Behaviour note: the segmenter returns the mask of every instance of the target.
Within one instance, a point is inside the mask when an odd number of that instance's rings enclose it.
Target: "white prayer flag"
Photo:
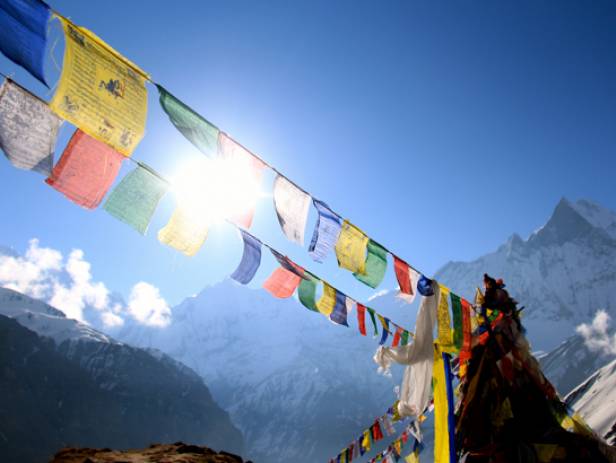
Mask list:
[[[283,176],[277,175],[274,185],[274,202],[279,222],[284,233],[288,239],[302,245],[304,244],[304,235],[311,197],[301,190]]]

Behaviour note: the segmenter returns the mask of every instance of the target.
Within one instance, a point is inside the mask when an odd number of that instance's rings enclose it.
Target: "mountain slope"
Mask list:
[[[42,302],[4,288],[0,292],[0,453],[2,461],[43,461],[65,445],[124,448],[146,446],[153,442],[171,442],[183,440],[238,452],[243,450],[242,435],[232,424],[228,416],[214,401],[202,380],[195,372],[159,352],[150,352],[120,343],[74,320],[66,319],[62,313]]]
[[[616,214],[589,201],[581,200],[573,204],[562,198],[547,223],[525,240],[514,234],[508,241],[494,252],[485,255],[471,262],[450,262],[438,271],[435,277],[465,297],[472,298],[475,287],[481,284],[483,273],[487,273],[504,279],[512,295],[525,307],[523,322],[528,330],[528,336],[535,349],[549,350],[555,348],[564,338],[573,333],[576,325],[590,320],[597,309],[602,308],[612,315],[616,315],[616,307],[612,297],[616,288]]]

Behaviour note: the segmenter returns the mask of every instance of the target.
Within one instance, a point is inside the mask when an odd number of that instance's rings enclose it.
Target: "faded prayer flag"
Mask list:
[[[169,221],[158,233],[158,238],[160,242],[174,248],[187,256],[194,256],[199,250],[207,237],[208,231],[208,224],[203,221],[191,216],[187,211],[183,210],[180,204],[174,211]]]
[[[35,171],[45,175],[49,175],[53,166],[53,157],[58,131],[62,121],[50,109],[46,103],[7,78],[0,88],[0,148],[12,164],[17,168]]]
[[[316,306],[319,312],[328,317],[333,311],[337,301],[337,293],[336,289],[327,283],[323,281],[323,293],[320,299],[317,301]]]
[[[126,223],[142,234],[146,233],[149,224],[159,202],[168,189],[168,184],[147,166],[138,165],[135,169],[125,176],[112,192],[103,206],[106,211],[117,219]]]
[[[347,326],[348,328],[347,315],[347,303],[346,305],[347,297],[341,292],[336,289],[336,301],[332,312],[330,313],[329,317],[331,321],[337,324]]]
[[[301,282],[302,278],[295,273],[288,270],[282,267],[277,268],[263,284],[263,288],[269,292],[275,297],[280,298],[287,298],[291,297]]]
[[[75,25],[65,18],[59,17],[64,31],[65,41],[64,64],[57,90],[50,104],[51,109],[59,115],[93,137],[112,146],[122,154],[129,156],[143,137],[147,110],[147,93],[145,82],[149,76],[87,29]]]
[[[367,257],[366,257],[364,273],[354,273],[355,278],[372,288],[376,288],[382,281],[385,275],[387,264],[387,250],[377,243],[369,239],[367,247]]]
[[[413,269],[404,261],[396,256],[394,256],[394,268],[397,280],[399,285],[400,297],[404,299],[409,303],[412,303],[415,298],[417,291],[417,283],[421,275]]]
[[[354,273],[361,274],[365,274],[366,252],[369,239],[362,231],[347,220],[344,220],[338,240],[335,247],[339,266],[347,269]]]
[[[244,246],[243,253],[240,263],[231,276],[232,279],[244,285],[249,283],[256,273],[260,265],[261,259],[261,241],[252,235],[242,230],[240,230]]]
[[[219,129],[182,102],[160,85],[156,84],[159,94],[159,101],[163,109],[175,127],[191,142],[201,151],[205,154],[212,155],[216,153],[217,149]]]
[[[46,182],[78,205],[88,209],[93,209],[98,206],[114,181],[125,158],[111,147],[89,136],[78,129],[71,138],[60,159],[53,169]]]
[[[273,191],[274,203],[279,223],[284,233],[289,240],[303,246],[304,242],[304,235],[310,202],[311,197],[286,178],[278,174],[275,180]]]
[[[307,308],[312,311],[318,312],[319,310],[316,304],[316,287],[319,280],[306,271],[305,273],[305,278],[300,283],[298,290],[298,297],[301,303]]]
[[[47,25],[50,15],[49,5],[39,0],[0,0],[0,51],[10,60],[23,67],[41,82],[47,86],[44,74],[44,59],[47,37]]]
[[[313,198],[313,203],[318,213],[317,221],[309,247],[309,254],[313,260],[322,263],[325,258],[337,241],[341,230],[341,224],[337,215],[323,202]]]
[[[218,152],[221,158],[233,163],[234,167],[245,171],[245,181],[250,181],[255,189],[259,188],[262,182],[263,170],[265,166],[263,162],[223,132],[219,132],[218,141]],[[256,204],[247,205],[247,211],[237,216],[228,218],[230,221],[246,229],[251,227],[254,215]],[[245,185],[238,184],[233,187],[239,189],[245,188]]]

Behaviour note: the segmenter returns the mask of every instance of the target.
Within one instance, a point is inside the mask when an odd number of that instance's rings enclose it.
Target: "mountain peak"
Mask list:
[[[584,235],[590,232],[594,228],[584,216],[578,212],[571,202],[563,197],[556,206],[552,215],[546,224],[530,236],[528,242],[537,245],[544,246],[553,244],[557,245],[561,245],[576,238]]]

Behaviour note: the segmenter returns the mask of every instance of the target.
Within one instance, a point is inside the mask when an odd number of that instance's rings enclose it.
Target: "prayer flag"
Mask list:
[[[376,323],[375,312],[374,310],[370,308],[366,308],[370,316],[372,323],[374,332],[374,336],[375,338],[378,334],[378,328]]]
[[[167,191],[169,185],[147,166],[138,165],[135,169],[125,176],[111,193],[104,205],[104,209],[113,216],[131,226],[141,234],[145,234],[151,219],[160,200]]]
[[[431,280],[423,275],[422,274],[417,283],[417,289],[418,291],[421,295],[426,297],[431,296],[434,294],[434,289],[432,284],[432,280]]]
[[[367,429],[363,434],[362,445],[363,450],[364,448],[364,453],[369,452],[371,448],[370,433]]]
[[[263,287],[275,297],[280,298],[286,298],[291,297],[301,282],[302,278],[295,273],[288,270],[282,267],[278,267],[264,283]]]
[[[372,240],[369,240],[367,246],[367,255],[364,267],[364,273],[354,273],[354,276],[360,281],[372,288],[376,288],[383,280],[387,266],[387,250],[377,243]]]
[[[394,268],[398,283],[400,292],[399,296],[403,298],[409,303],[413,302],[417,292],[417,283],[421,275],[413,269],[404,261],[396,256],[394,256]]]
[[[303,246],[304,242],[304,235],[310,202],[311,197],[286,178],[278,174],[274,183],[274,203],[279,223],[284,233],[288,239],[298,244]]]
[[[161,243],[168,245],[188,256],[194,256],[202,246],[208,234],[208,224],[204,221],[194,216],[182,209],[181,205],[175,209],[170,220],[158,233],[158,238]]]
[[[471,356],[471,308],[469,302],[462,298],[461,300],[462,312],[462,322],[463,340],[459,358],[460,358],[460,364],[459,373],[461,378],[465,378],[466,374],[468,361],[470,360]]]
[[[301,280],[298,290],[298,296],[300,301],[304,306],[310,310],[317,312],[320,310],[317,308],[316,299],[316,287],[319,280],[307,272],[305,272],[305,279]]]
[[[323,282],[324,287],[322,297],[317,301],[316,306],[319,312],[326,316],[328,316],[332,313],[337,302],[337,293],[336,289],[331,286],[327,283]]]
[[[50,11],[47,4],[39,0],[0,0],[0,51],[10,60],[23,67],[41,82],[47,86],[44,74],[44,59],[47,37],[47,25],[50,15]]]
[[[358,324],[360,333],[364,336],[366,336],[365,316],[366,308],[365,306],[360,303],[357,303],[357,312]]]
[[[384,438],[378,419],[375,421],[371,427],[373,441],[376,442],[383,439]]]
[[[366,274],[366,254],[369,238],[358,228],[345,219],[338,240],[335,247],[339,266],[347,269],[354,273],[361,274]]]
[[[143,137],[147,111],[147,91],[144,83],[150,77],[90,31],[75,25],[65,18],[58,17],[63,27],[65,40],[64,64],[57,90],[50,104],[51,109],[89,135],[111,146],[124,155],[129,156]]]
[[[384,414],[380,419],[384,429],[388,436],[390,436],[394,434],[395,430],[392,423],[387,414]]]
[[[325,258],[337,241],[341,230],[341,225],[340,220],[336,214],[323,202],[313,198],[313,203],[318,213],[317,221],[309,248],[309,253],[313,260],[322,263]]]
[[[58,130],[62,122],[50,109],[46,103],[7,78],[0,88],[0,147],[14,167],[38,172],[48,176],[53,166],[53,158]]]
[[[437,329],[438,333],[438,342],[440,343],[442,351],[451,351],[453,348],[452,344],[453,338],[452,339],[451,319],[449,309],[448,299],[451,291],[445,286],[438,284],[439,288],[439,301],[437,313],[437,317],[438,325]]]
[[[380,345],[384,345],[386,341],[389,334],[389,319],[388,319],[384,317],[379,314],[378,317],[381,323],[383,329],[382,331],[382,335],[381,339],[379,343]]]
[[[346,306],[347,297],[341,292],[335,289],[336,295],[336,301],[332,312],[330,313],[329,317],[331,321],[337,324],[347,326],[348,328],[347,315],[347,304]]]
[[[165,88],[158,84],[156,84],[159,94],[159,102],[172,123],[181,133],[201,151],[205,154],[212,155],[217,152],[219,129],[170,93]]]
[[[399,345],[402,335],[403,331],[404,331],[401,327],[397,327],[396,329],[392,343],[392,347],[396,347]]]
[[[243,173],[242,177],[244,182],[251,182],[251,188],[256,189],[260,188],[262,181],[263,170],[265,166],[263,162],[223,132],[219,132],[218,141],[218,152],[222,159],[232,163],[235,169],[240,169]],[[246,229],[251,227],[256,206],[256,203],[247,205],[247,211],[235,217],[230,217],[230,221]],[[238,184],[233,187],[240,190],[246,188],[246,185]]]
[[[447,389],[443,356],[437,344],[434,351],[433,379],[434,399],[434,414],[435,426],[434,449],[434,463],[449,463],[449,415],[447,395]]]
[[[115,179],[124,159],[122,155],[107,145],[90,137],[78,129],[71,138],[60,159],[53,169],[46,182],[78,205],[88,209],[93,209],[98,206]]]
[[[456,463],[457,461],[455,447],[455,412],[454,405],[453,382],[453,374],[451,368],[451,358],[449,354],[442,353],[445,371],[445,377],[447,400],[448,435],[449,445],[449,463]]]
[[[401,334],[401,345],[404,346],[408,344],[409,334],[410,333],[406,330],[403,330]]]
[[[451,293],[450,296],[451,302],[451,306],[453,317],[453,343],[455,347],[458,351],[461,349],[463,340],[462,319],[462,309],[460,297],[453,293]]]
[[[244,285],[249,283],[256,273],[260,265],[261,257],[261,241],[252,235],[242,230],[240,230],[244,246],[243,253],[240,263],[231,276],[232,279]]]

